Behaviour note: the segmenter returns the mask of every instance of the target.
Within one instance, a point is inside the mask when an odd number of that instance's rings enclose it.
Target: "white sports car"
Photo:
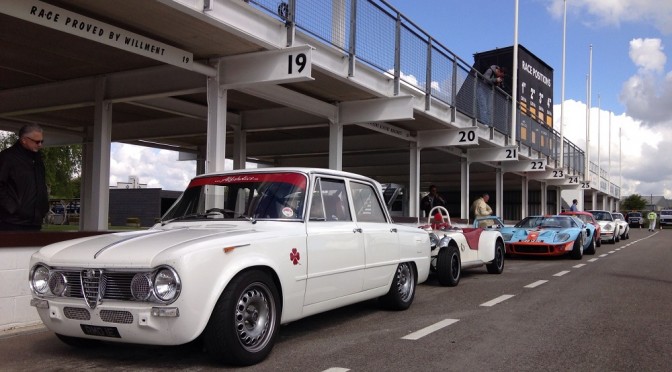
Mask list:
[[[230,364],[247,365],[259,362],[271,352],[280,324],[364,300],[378,298],[385,307],[402,310],[411,306],[417,284],[426,280],[430,270],[430,239],[427,233],[417,228],[393,224],[384,206],[379,184],[371,179],[350,173],[320,169],[286,168],[267,168],[196,176],[159,223],[149,230],[113,233],[57,243],[41,249],[31,257],[29,282],[33,297],[32,301],[45,325],[68,345],[83,346],[96,340],[159,345],[174,345],[187,343],[202,335],[206,350],[216,358]]]
[[[505,248],[504,241],[500,232],[494,225],[496,220],[483,219],[483,224],[487,227],[458,227],[451,224],[449,213],[444,207],[436,206],[430,211],[426,225],[420,227],[429,232],[432,240],[432,254],[431,269],[437,274],[440,285],[455,286],[459,283],[462,269],[466,269],[485,265],[489,274],[499,274],[503,272],[504,266]]]

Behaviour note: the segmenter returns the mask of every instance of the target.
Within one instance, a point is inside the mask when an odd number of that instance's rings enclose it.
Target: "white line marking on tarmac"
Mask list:
[[[584,266],[586,266],[586,264],[578,264],[572,267],[575,268],[580,268]]]
[[[417,340],[429,334],[459,321],[459,319],[446,319],[439,322],[407,335],[401,338],[403,339],[412,340]]]
[[[598,260],[598,258],[591,258],[593,259],[589,259],[588,262],[594,262]]]
[[[322,372],[346,372],[351,370],[347,368],[333,367],[328,369],[327,369]]]
[[[610,251],[607,253],[612,254],[616,252],[617,251],[612,251],[614,250]]]
[[[537,281],[532,283],[525,286],[523,287],[526,288],[534,288],[543,284],[549,281],[547,280],[539,280]]]
[[[605,257],[609,255],[607,254],[603,254],[598,257]]]
[[[559,272],[553,275],[554,276],[559,277],[564,275],[570,272],[571,271],[563,271]]]
[[[502,295],[490,301],[484,303],[479,306],[481,306],[490,307],[509,299],[515,296],[513,295]]]

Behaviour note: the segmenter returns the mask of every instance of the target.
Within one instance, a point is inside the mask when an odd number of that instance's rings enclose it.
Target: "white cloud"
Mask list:
[[[648,126],[627,114],[615,115],[603,110],[593,107],[590,114],[590,149],[587,153],[593,163],[598,163],[598,150],[602,169],[609,172],[611,181],[615,184],[621,186],[621,194],[625,196],[636,193],[640,195],[665,195],[672,198],[672,162],[660,160],[670,158],[668,144],[672,142],[672,128]],[[586,146],[586,103],[566,99],[564,108],[565,116],[563,134],[568,140],[585,150]],[[554,108],[555,116],[555,128],[559,131],[560,105],[556,104]]]
[[[640,69],[624,83],[620,95],[620,100],[625,104],[628,114],[647,125],[656,126],[669,126],[672,122],[672,83],[672,72],[663,75],[667,58],[663,52],[664,48],[661,39],[633,39],[630,43],[630,49],[629,54],[632,61]]]
[[[140,183],[146,184],[150,188],[160,188],[167,190],[182,191],[188,183],[196,174],[196,166],[195,161],[178,161],[178,152],[163,150],[126,144],[113,143],[111,151],[110,176],[110,185],[115,185],[119,182],[127,182],[129,176],[138,176]]]
[[[580,15],[587,15],[595,18],[597,23],[595,26],[605,25],[620,26],[621,23],[630,22],[648,22],[665,34],[672,34],[672,2],[668,0],[574,0],[566,2],[568,11]],[[552,0],[548,7],[549,11],[556,17],[562,17],[564,0]],[[587,16],[584,22],[589,22]]]
[[[630,43],[629,55],[632,61],[642,70],[647,71],[662,72],[666,62],[666,56],[663,52],[663,47],[661,39],[642,39],[640,38],[631,40]]]

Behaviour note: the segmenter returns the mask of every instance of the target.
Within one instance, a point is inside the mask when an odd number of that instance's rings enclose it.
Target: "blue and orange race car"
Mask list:
[[[534,216],[526,217],[512,227],[503,227],[500,231],[505,242],[506,253],[510,255],[553,256],[558,256],[568,254],[574,259],[580,260],[585,252],[595,252],[595,228],[590,224],[586,224],[575,217],[563,215],[553,215],[551,216]]]

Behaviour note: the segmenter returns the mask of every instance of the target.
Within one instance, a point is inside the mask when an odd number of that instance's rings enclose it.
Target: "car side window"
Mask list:
[[[347,201],[347,194],[344,181],[322,178],[316,180],[312,195],[310,218],[311,221],[352,221],[349,205]]]
[[[383,223],[387,222],[386,218],[375,189],[370,185],[357,182],[352,182],[350,184],[353,196],[353,202],[357,219],[357,221],[364,222],[378,222]]]

